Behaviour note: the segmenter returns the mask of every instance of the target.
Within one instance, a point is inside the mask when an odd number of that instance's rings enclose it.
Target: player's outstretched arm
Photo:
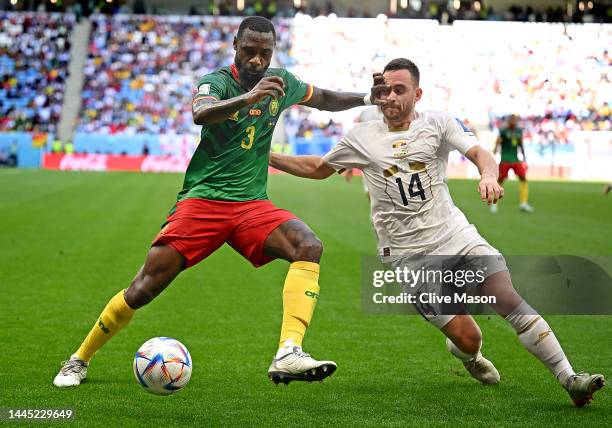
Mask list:
[[[303,103],[303,105],[321,110],[330,111],[341,111],[360,106],[366,105],[364,101],[365,93],[359,93],[339,92],[315,87],[311,99],[308,101]]]
[[[477,166],[481,176],[481,179],[478,188],[482,201],[486,201],[488,204],[497,203],[497,201],[503,197],[504,193],[504,189],[498,183],[498,167],[492,155],[480,146],[477,145],[469,149],[465,154],[466,157]]]
[[[315,179],[324,179],[332,175],[336,171],[324,161],[322,157],[316,156],[292,156],[275,153],[271,153],[269,164],[273,167],[280,170],[299,177]]]
[[[381,73],[375,73],[373,76],[373,85],[369,97],[369,103],[365,102],[367,94],[361,93],[338,92],[314,87],[314,91],[312,96],[309,101],[303,103],[303,105],[321,110],[332,111],[340,111],[349,109],[355,107],[367,105],[381,105],[386,102],[382,97],[383,92],[388,91],[388,87],[385,83]]]
[[[231,117],[238,110],[246,106],[254,104],[269,96],[276,99],[285,95],[284,90],[284,83],[281,77],[275,76],[269,76],[261,79],[249,92],[242,95],[225,100],[219,100],[212,96],[203,96],[196,94],[193,99],[192,108],[193,117],[195,125],[209,125],[225,121]]]

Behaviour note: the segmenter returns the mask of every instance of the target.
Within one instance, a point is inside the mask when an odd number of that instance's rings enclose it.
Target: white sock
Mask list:
[[[460,359],[463,363],[468,363],[477,359],[480,357],[480,348],[476,354],[470,354],[466,353],[461,350],[448,338],[446,338],[446,342],[447,348],[456,358]]]
[[[520,305],[511,312],[505,319],[516,331],[520,341],[527,350],[544,364],[557,378],[564,387],[569,377],[575,374],[562,348],[547,322],[524,300]]]

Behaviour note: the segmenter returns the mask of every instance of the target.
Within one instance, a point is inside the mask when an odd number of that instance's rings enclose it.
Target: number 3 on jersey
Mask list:
[[[247,138],[242,140],[241,145],[242,148],[247,150],[251,149],[252,146],[254,141],[255,135],[255,126],[250,126],[245,129],[246,135],[247,133]]]

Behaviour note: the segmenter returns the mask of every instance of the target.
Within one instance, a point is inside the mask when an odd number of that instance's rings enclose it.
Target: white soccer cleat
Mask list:
[[[519,210],[523,212],[529,213],[533,213],[535,210],[532,206],[527,203],[524,203],[519,205]]]
[[[492,204],[491,204],[489,208],[490,208],[490,212],[493,213],[497,213],[498,211],[498,207],[496,203]]]
[[[54,385],[61,388],[66,387],[78,386],[86,377],[89,364],[76,356],[74,353],[69,360],[62,362],[62,367],[53,382]]]
[[[321,381],[334,373],[337,367],[336,363],[332,361],[318,361],[312,358],[309,354],[302,351],[301,347],[297,346],[283,348],[287,353],[279,352],[273,360],[268,371],[268,377],[277,385],[280,383],[288,384],[292,381],[304,381],[308,382],[317,381]]]
[[[472,377],[486,385],[491,385],[499,383],[500,379],[499,373],[491,361],[485,358],[479,353],[472,361],[463,363],[465,367]]]
[[[605,379],[603,375],[599,374],[578,373],[569,377],[566,383],[565,388],[569,394],[574,403],[578,407],[582,407],[589,404],[592,401],[594,392],[602,389],[605,385]]]

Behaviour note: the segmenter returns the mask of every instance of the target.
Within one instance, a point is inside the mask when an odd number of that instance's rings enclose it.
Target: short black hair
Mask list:
[[[242,20],[238,29],[236,38],[240,39],[243,34],[245,30],[249,29],[253,31],[265,33],[272,32],[275,41],[276,39],[276,34],[274,26],[272,22],[265,17],[257,16],[249,16]]]
[[[390,61],[384,68],[383,73],[388,71],[405,69],[409,71],[416,82],[417,86],[419,85],[420,77],[420,73],[418,68],[415,63],[405,58],[397,58]]]

